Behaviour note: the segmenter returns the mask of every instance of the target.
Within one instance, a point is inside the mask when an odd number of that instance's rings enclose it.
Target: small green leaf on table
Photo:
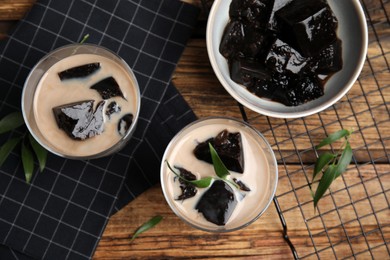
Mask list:
[[[39,164],[40,171],[41,173],[44,169],[46,164],[47,156],[47,150],[42,147],[34,138],[30,133],[29,135],[29,140],[31,145],[38,160]]]
[[[4,117],[0,120],[0,134],[2,134],[12,130],[24,124],[24,120],[22,115],[21,112],[13,112]]]
[[[326,145],[328,145],[342,138],[343,137],[350,135],[351,133],[350,131],[343,129],[330,135],[326,138],[321,141],[320,144],[316,146],[316,149],[318,149]]]
[[[336,167],[333,165],[329,165],[329,166],[323,175],[319,183],[316,191],[314,197],[314,207],[315,209],[319,201],[322,197],[323,195],[330,186],[333,181],[336,177],[335,171]]]
[[[132,242],[136,237],[142,233],[150,229],[158,224],[163,218],[162,216],[158,215],[156,216],[155,216],[148,221],[143,224],[143,225],[139,227],[133,235],[130,241]]]
[[[345,147],[343,151],[337,164],[337,166],[335,172],[335,178],[339,177],[347,168],[351,161],[353,154],[350,144],[347,142]]]
[[[11,152],[21,140],[23,138],[19,137],[15,137],[17,138],[12,138],[5,142],[0,148],[0,167],[2,166],[4,162],[8,157]]]
[[[315,164],[312,180],[313,181],[318,173],[327,165],[336,157],[334,154],[328,152],[324,152],[326,153],[321,154],[317,160]]]
[[[317,187],[315,194],[311,191],[315,208],[323,195],[330,186],[332,182],[342,174],[347,168],[351,161],[353,154],[353,152],[349,142],[349,137],[352,133],[352,130],[350,131],[344,129],[330,135],[321,141],[321,143],[315,148],[319,148],[325,145],[328,145],[341,138],[346,137],[346,139],[341,146],[339,150],[336,154],[326,152],[320,155],[316,162],[313,172],[312,182],[320,171],[325,170],[325,171]]]
[[[30,183],[31,181],[34,168],[34,161],[33,154],[29,147],[27,147],[23,142],[21,151],[22,161],[23,166],[26,180],[27,183]]]

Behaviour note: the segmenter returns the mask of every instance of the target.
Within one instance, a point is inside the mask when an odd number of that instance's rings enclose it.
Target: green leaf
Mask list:
[[[212,177],[207,177],[197,180],[188,180],[184,178],[179,174],[175,172],[173,168],[172,168],[167,160],[165,161],[168,167],[176,176],[184,181],[193,185],[199,188],[205,188],[209,187],[213,179]]]
[[[234,182],[230,180],[226,179],[224,179],[222,180],[230,184],[238,190],[241,190],[240,186]]]
[[[12,138],[5,142],[0,148],[0,168],[2,165],[8,157],[11,152],[16,146],[20,141],[21,139],[21,137],[16,137],[18,138]]]
[[[148,221],[143,224],[143,225],[138,228],[132,237],[130,241],[132,241],[140,234],[144,232],[157,225],[163,218],[162,216],[158,215],[152,218]]]
[[[207,177],[203,178],[199,180],[190,181],[190,183],[199,188],[205,188],[209,187],[211,183],[213,180],[213,178],[211,177]]]
[[[22,115],[21,112],[13,112],[4,117],[0,120],[0,134],[5,133],[14,129],[24,124],[24,120]]]
[[[322,154],[321,154],[317,160],[315,164],[312,180],[313,182],[315,178],[318,173],[327,165],[335,158],[335,155],[331,153],[327,152],[326,152]]]
[[[351,147],[348,141],[347,140],[346,146],[341,155],[336,167],[335,174],[336,174],[335,178],[339,177],[347,168],[351,161],[353,154]]]
[[[316,149],[318,149],[326,145],[328,145],[338,140],[343,137],[348,136],[352,133],[351,132],[347,130],[343,129],[330,135],[321,141],[319,145],[316,146]]]
[[[80,44],[82,44],[86,42],[89,37],[89,34],[86,34],[86,36],[85,34],[83,38],[80,42]]]
[[[222,161],[214,148],[210,142],[209,144],[210,152],[212,159],[213,164],[215,172],[217,176],[223,179],[226,179],[226,175],[227,176],[230,174],[228,170]]]
[[[30,133],[29,135],[29,140],[32,147],[37,158],[39,163],[40,171],[41,173],[44,169],[46,164],[47,156],[47,150],[42,147],[34,138]]]
[[[319,201],[322,197],[323,195],[330,186],[336,176],[335,177],[336,170],[335,172],[336,167],[334,165],[330,165],[325,172],[322,177],[319,183],[313,199],[314,199],[314,208],[316,208]]]
[[[21,153],[23,166],[26,180],[27,183],[30,183],[31,181],[34,168],[34,160],[32,151],[23,143],[22,144],[22,148]]]

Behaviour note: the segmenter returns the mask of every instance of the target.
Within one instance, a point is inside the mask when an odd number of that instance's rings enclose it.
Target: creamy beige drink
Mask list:
[[[59,153],[64,155],[79,156],[87,156],[93,154],[97,154],[108,149],[120,141],[125,133],[118,131],[118,124],[122,117],[127,114],[135,115],[138,109],[136,84],[134,80],[124,68],[119,64],[111,59],[95,54],[79,54],[67,57],[59,61],[52,66],[44,73],[39,82],[33,100],[33,111],[36,124],[44,139],[48,143]],[[104,104],[102,109],[103,117],[103,129],[102,133],[83,140],[77,140],[69,137],[63,129],[60,129],[53,112],[53,108],[64,105],[82,101],[84,100],[93,100],[93,111],[95,111],[100,102],[104,100]],[[98,82],[109,77],[114,78],[124,95],[111,97],[105,100],[100,93],[90,87]],[[92,63],[99,63],[100,68],[88,76],[61,80],[58,73],[72,68]],[[108,107],[112,102],[116,103],[120,110],[108,115],[106,112],[109,108]]]
[[[224,226],[219,226],[206,220],[204,216],[196,210],[196,206],[202,196],[209,188],[197,188],[197,192],[195,196],[184,200],[176,200],[182,192],[179,186],[179,182],[165,164],[162,167],[161,177],[163,189],[166,199],[174,211],[185,220],[191,224],[202,229],[214,231],[232,230],[242,226],[256,219],[267,206],[272,197],[276,186],[277,172],[273,154],[255,130],[235,120],[216,118],[217,119],[206,120],[187,128],[174,139],[168,148],[164,157],[172,166],[181,167],[191,172],[196,176],[198,180],[204,177],[211,176],[216,177],[213,165],[204,161],[197,159],[194,155],[194,149],[198,144],[218,135],[221,131],[226,130],[231,133],[240,133],[243,151],[245,168],[242,174],[234,171],[230,171],[229,180],[238,179],[250,188],[250,192],[245,192],[232,186],[237,202],[235,209],[227,222]]]

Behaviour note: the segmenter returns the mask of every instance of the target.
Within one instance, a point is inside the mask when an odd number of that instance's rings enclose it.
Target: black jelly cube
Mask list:
[[[316,62],[317,67],[316,72],[320,74],[327,74],[336,72],[342,69],[343,64],[342,59],[342,45],[340,40],[338,40],[333,43],[322,50],[318,56],[313,60],[317,61],[317,64]]]
[[[304,74],[299,77],[295,74],[291,73],[286,73],[282,74],[274,74],[274,77],[272,79],[272,85],[276,86],[276,88],[272,94],[272,100],[279,102],[287,106],[297,106],[320,97],[324,94],[323,89],[322,83],[316,75],[312,74]]]
[[[104,128],[103,109],[105,101],[100,101],[94,113],[93,112],[93,100],[85,100],[87,101],[82,101],[68,104],[52,108],[58,127],[64,130],[69,137],[76,140],[83,140],[94,136],[102,133]]]
[[[271,85],[275,86],[273,94],[272,95],[272,100],[279,102],[286,105],[287,106],[294,106],[294,89],[296,85],[297,80],[297,76],[294,74],[287,71],[285,73],[281,74],[275,74],[273,75]]]
[[[324,1],[303,0],[298,1],[294,1],[279,10],[276,14],[281,30],[282,38],[291,44],[304,54],[306,57],[315,56],[324,48],[336,40],[337,36],[336,37],[337,20],[329,6]]]
[[[192,197],[196,195],[197,191],[196,187],[190,183],[187,182],[179,178],[180,188],[182,193],[180,194],[176,200],[184,200]],[[191,181],[192,181],[197,179],[195,175],[189,171],[181,167],[176,167],[175,165],[175,168],[179,170],[180,174],[180,176],[186,180]]]
[[[256,79],[254,82],[254,84],[252,86],[248,87],[248,90],[258,96],[264,98],[272,99],[273,95],[274,92],[277,87],[277,85],[273,84],[273,81],[269,79],[270,80],[262,80]]]
[[[273,43],[276,37],[271,30],[267,30],[257,29],[252,27],[246,26],[244,32],[245,36],[242,44],[240,48],[243,57],[247,59],[256,60],[264,60],[264,58],[267,54],[269,49]]]
[[[122,136],[124,136],[127,132],[131,125],[133,121],[133,115],[131,114],[126,114],[119,120],[118,125],[118,133]]]
[[[237,204],[237,201],[234,195],[232,188],[227,184],[224,181],[218,180],[213,182],[212,186],[204,193],[196,205],[195,209],[202,213],[206,220],[217,225],[221,226],[225,225],[231,216]]]
[[[237,83],[242,84],[247,87],[251,87],[256,79],[265,79],[269,77],[267,72],[263,64],[259,62],[255,62],[247,60],[234,60],[228,64],[230,64],[230,69],[231,79]]]
[[[72,138],[77,139],[77,132],[83,132],[88,125],[92,118],[93,114],[93,108],[94,100],[85,100],[87,101],[82,101],[68,104],[52,108],[58,127],[63,130]]]
[[[308,75],[300,78],[300,79],[297,83],[294,91],[295,95],[293,100],[290,102],[294,105],[299,105],[318,98],[322,96],[324,94],[323,87],[319,79],[316,75]]]
[[[211,138],[205,141],[200,143],[195,147],[194,152],[197,159],[212,163],[212,160],[209,147],[209,143],[211,143],[217,152],[222,161],[228,169],[240,173],[244,173],[244,157],[241,138],[241,133],[230,133],[226,130],[222,130],[215,138]]]
[[[241,60],[233,60],[229,61],[229,66],[230,78],[235,82],[239,84],[242,84],[248,87],[249,86],[252,84],[252,80],[249,76],[248,78],[243,77],[241,69]]]
[[[279,39],[277,39],[273,44],[266,58],[265,63],[267,67],[271,70],[274,70],[280,73],[284,72],[285,66],[290,56],[290,46]]]
[[[236,179],[238,178],[233,178],[234,183],[236,183],[240,189],[240,190],[249,192],[250,191],[252,190],[244,183],[240,180]]]
[[[121,111],[121,107],[114,101],[113,101],[107,106],[105,114],[107,115],[110,120],[111,115],[115,113],[119,113]]]
[[[270,50],[266,58],[265,62],[268,69],[272,70],[278,73],[283,73],[287,70],[295,74],[299,74],[304,71],[307,64],[307,59],[301,56],[299,52],[295,50],[295,49],[285,42],[277,38],[272,45]]]
[[[86,77],[92,74],[98,70],[100,69],[100,63],[89,63],[91,64],[87,64],[71,68],[64,71],[58,73],[59,76],[61,81],[68,79],[77,78],[81,78]]]
[[[242,54],[240,55],[241,50],[240,52],[239,50],[244,38],[244,24],[238,21],[230,21],[226,27],[225,28],[224,33],[219,47],[219,51],[226,59],[242,56]]]
[[[118,84],[114,78],[112,77],[108,77],[91,86],[90,88],[95,90],[99,92],[103,99],[107,99],[118,96],[124,98],[123,94]]]
[[[288,60],[285,69],[295,74],[301,74],[305,72],[308,68],[308,59],[304,58],[306,57],[301,56],[301,54],[295,50],[296,49],[291,48],[290,58]]]
[[[261,27],[266,27],[268,23],[270,17],[274,2],[274,0],[232,0],[229,10],[229,14],[231,18],[244,21],[245,22],[251,24],[251,26],[258,28]]]
[[[89,138],[102,133],[104,129],[104,119],[103,115],[104,113],[103,109],[104,107],[105,101],[100,101],[98,104],[90,123],[86,129],[85,134],[85,138]]]
[[[293,1],[294,0],[275,0],[274,3],[269,21],[268,28],[272,30],[277,31],[279,30],[277,20],[275,14],[276,12],[285,6]]]

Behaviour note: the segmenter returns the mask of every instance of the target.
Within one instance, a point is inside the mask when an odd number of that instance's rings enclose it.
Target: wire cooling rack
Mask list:
[[[295,259],[308,259],[323,258],[327,259],[362,258],[390,259],[390,209],[389,205],[390,195],[390,116],[389,112],[390,100],[390,24],[389,20],[390,0],[361,0],[366,16],[369,32],[369,42],[367,58],[362,73],[352,89],[346,96],[334,105],[321,113],[303,118],[286,120],[266,117],[255,113],[239,105],[243,119],[262,132],[270,143],[277,156],[279,168],[279,184],[274,203],[283,227],[283,235],[290,248]],[[315,213],[309,187],[315,160],[325,150],[317,151],[314,147],[325,136],[342,128],[355,130],[350,141],[353,150],[353,160],[345,173],[335,181],[320,202]],[[213,0],[201,0],[206,13],[210,10]],[[333,152],[340,146],[336,143],[329,149]]]

